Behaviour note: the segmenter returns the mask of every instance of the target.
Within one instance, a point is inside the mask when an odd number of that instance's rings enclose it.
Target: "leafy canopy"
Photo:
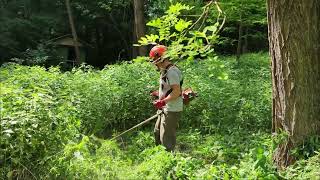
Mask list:
[[[202,28],[202,24],[199,25],[200,20],[204,17],[200,17],[196,22],[182,18],[183,13],[192,10],[194,6],[191,6],[179,3],[175,3],[177,4],[172,4],[162,17],[157,18],[147,23],[148,26],[152,27],[155,31],[155,33],[149,34],[142,38],[137,42],[140,44],[134,44],[137,46],[153,44],[163,44],[168,47],[168,51],[166,55],[170,59],[175,61],[183,59],[187,59],[188,61],[192,61],[199,57],[202,58],[208,56],[214,52],[213,46],[217,41],[218,36],[218,32],[220,24],[217,20],[213,25],[207,26]],[[207,12],[211,4],[210,4],[202,8]]]

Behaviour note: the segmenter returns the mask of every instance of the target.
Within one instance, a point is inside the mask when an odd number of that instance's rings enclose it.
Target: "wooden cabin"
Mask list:
[[[66,63],[66,64],[74,66],[76,64],[76,60],[75,45],[72,35],[66,35],[50,40],[50,43],[54,45],[55,45],[57,51],[60,57],[61,56],[63,58]],[[77,46],[79,47],[80,55],[80,63],[86,62],[87,56],[87,48],[88,44],[83,41],[79,39],[78,38]]]

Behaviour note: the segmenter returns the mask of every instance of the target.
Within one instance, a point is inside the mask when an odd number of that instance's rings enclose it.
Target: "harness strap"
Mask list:
[[[165,69],[162,73],[165,75],[163,77],[162,75],[162,80],[166,82],[170,80],[167,78],[167,73],[169,68],[175,65],[171,64],[168,64],[170,65],[167,65]],[[165,97],[167,97],[173,90],[172,88],[166,92]],[[180,82],[180,87],[182,87],[183,83],[183,78]],[[162,83],[161,85],[162,91],[164,87],[164,86]],[[182,92],[180,95],[181,97]],[[170,86],[169,82],[168,83]]]

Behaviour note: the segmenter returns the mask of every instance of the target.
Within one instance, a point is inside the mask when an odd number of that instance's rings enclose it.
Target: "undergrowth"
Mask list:
[[[162,146],[154,146],[151,123],[114,141],[107,140],[119,132],[132,126],[155,113],[150,102],[149,92],[157,88],[158,73],[147,63],[124,63],[105,67],[103,70],[96,70],[88,66],[83,66],[68,72],[61,72],[58,67],[46,68],[35,66],[31,67],[12,64],[3,65],[0,69],[1,91],[1,128],[0,173],[2,179],[293,179],[316,179],[319,175],[319,158],[317,142],[306,144],[308,151],[304,148],[296,149],[302,156],[298,162],[283,172],[278,172],[273,165],[272,158],[275,142],[270,133],[271,123],[271,85],[268,55],[264,53],[243,55],[238,65],[232,57],[211,58],[193,63],[178,63],[185,76],[185,87],[192,87],[200,96],[185,108],[182,119],[179,123],[177,146],[175,153],[167,153]]]

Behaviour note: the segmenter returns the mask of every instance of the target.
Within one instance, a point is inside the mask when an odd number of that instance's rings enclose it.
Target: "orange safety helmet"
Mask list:
[[[165,53],[167,49],[166,46],[162,45],[157,45],[153,47],[150,51],[149,56],[152,60],[152,63],[156,64],[157,63],[161,62],[165,59],[162,58]]]

